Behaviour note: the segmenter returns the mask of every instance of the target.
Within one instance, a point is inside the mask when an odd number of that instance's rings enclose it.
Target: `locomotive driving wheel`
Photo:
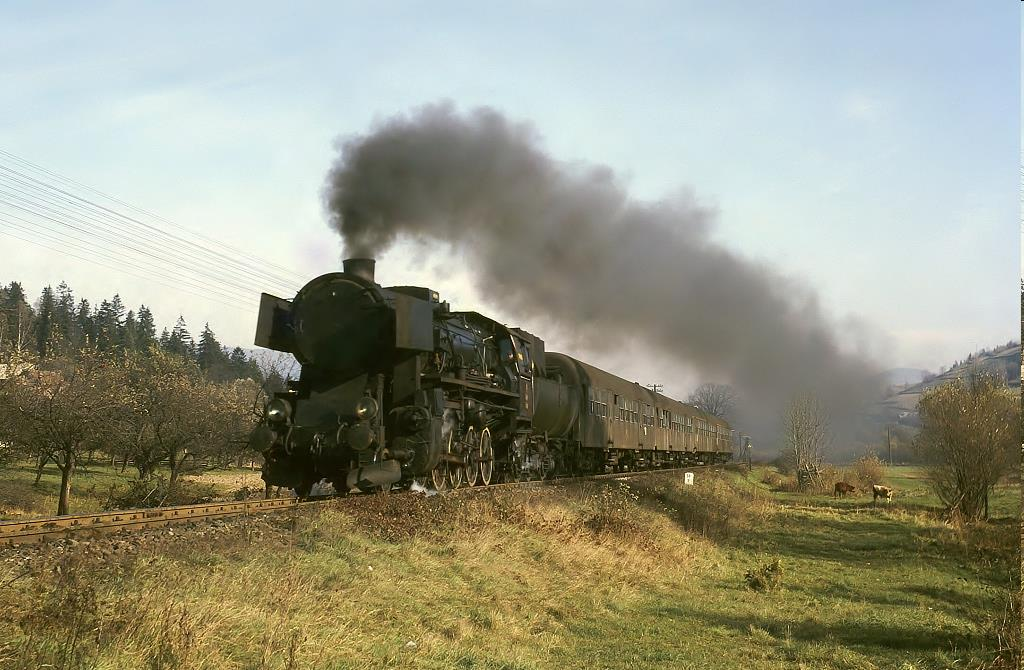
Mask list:
[[[469,427],[463,439],[463,456],[465,460],[465,464],[461,469],[463,473],[463,477],[467,485],[471,487],[476,486],[479,479],[480,470],[479,467],[479,441],[475,428]]]
[[[450,488],[455,489],[461,487],[464,481],[464,466],[449,462],[446,466]],[[463,446],[451,436],[449,442],[449,453],[458,456],[462,455],[461,451],[455,448]]]
[[[431,476],[434,487],[437,491],[444,491],[450,488],[454,488],[450,474],[450,470],[460,469],[447,461],[443,460],[431,471]],[[455,432],[454,422],[450,420],[445,422],[443,430],[446,435],[446,439],[444,439],[445,449],[445,454],[451,455],[455,446],[454,436]],[[461,483],[461,474],[458,479]]]
[[[480,478],[482,485],[487,486],[492,483],[494,468],[494,452],[491,440],[491,434],[489,428],[485,428],[480,435],[479,444],[479,468]]]

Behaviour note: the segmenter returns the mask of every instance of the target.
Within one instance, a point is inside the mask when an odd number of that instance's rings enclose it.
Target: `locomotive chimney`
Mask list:
[[[375,259],[369,258],[350,258],[343,261],[343,271],[348,274],[353,274],[372,283],[375,283],[374,275]]]

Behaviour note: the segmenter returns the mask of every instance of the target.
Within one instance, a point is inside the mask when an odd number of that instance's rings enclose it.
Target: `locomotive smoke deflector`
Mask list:
[[[375,273],[375,259],[371,258],[350,258],[343,260],[343,271],[347,274],[351,274],[366,280],[371,283],[375,283],[374,275]]]

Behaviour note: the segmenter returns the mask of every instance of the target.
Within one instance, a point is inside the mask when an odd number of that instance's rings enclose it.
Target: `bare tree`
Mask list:
[[[249,404],[257,386],[249,379],[218,383],[209,380],[194,362],[166,352],[154,351],[150,355],[128,357],[121,380],[128,398],[117,413],[109,439],[121,453],[133,460],[141,478],[150,477],[159,464],[166,463],[170,471],[170,482],[174,484],[187,464],[211,457],[224,462],[245,447],[245,438],[254,422]]]
[[[1021,418],[1020,395],[1008,389],[1002,379],[987,373],[976,373],[928,390],[918,403],[922,427],[915,443],[915,449],[925,462],[932,488],[950,512],[956,512],[968,519],[988,518],[988,495],[1002,476],[1018,463],[1017,449],[1021,442]]]
[[[818,398],[808,393],[794,396],[786,409],[784,419],[784,457],[788,464],[796,473],[799,486],[803,489],[819,487],[823,485],[820,473],[825,451],[830,441],[829,416]]]
[[[81,455],[90,449],[103,433],[104,425],[113,407],[120,403],[115,388],[109,382],[110,360],[95,351],[84,350],[76,361],[61,359],[48,362],[45,370],[37,367],[5,380],[0,386],[0,404],[6,408],[6,415],[0,426],[3,433],[0,438],[23,447],[36,458],[56,463],[62,474],[57,514],[69,514],[72,479]]]
[[[688,399],[688,403],[707,413],[717,417],[725,419],[729,417],[735,407],[737,396],[732,386],[710,383],[704,383],[692,392]]]

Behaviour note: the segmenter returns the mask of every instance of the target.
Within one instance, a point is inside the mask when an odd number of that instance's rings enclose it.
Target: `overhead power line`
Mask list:
[[[36,217],[47,223],[54,224],[91,236],[103,241],[111,249],[119,249],[129,252],[125,257],[130,257],[134,254],[167,266],[168,270],[176,272],[183,270],[205,275],[216,276],[218,283],[239,289],[244,293],[252,290],[253,281],[242,281],[233,279],[228,275],[218,276],[216,265],[198,266],[195,262],[157,246],[147,245],[131,238],[119,237],[119,231],[105,226],[99,221],[100,230],[88,227],[90,223],[77,216],[68,216],[52,208],[12,195],[4,189],[0,187],[0,205],[5,205]],[[8,213],[6,214],[31,225],[33,221]],[[33,205],[26,208],[17,202]],[[19,201],[14,203],[10,198]]]
[[[88,192],[124,207],[138,214],[149,217],[180,229],[180,225],[165,217],[134,205],[123,200],[41,166],[0,148],[0,155],[20,165],[52,178],[62,183],[80,188]],[[202,234],[198,232],[181,228],[181,232],[186,232],[198,238],[231,252],[238,258],[243,258],[254,263],[274,268],[293,280],[304,284],[307,278],[291,269],[272,261],[260,258],[251,253]]]
[[[62,242],[46,237],[47,241],[55,242],[57,246],[42,243],[39,239],[34,239],[38,234],[36,230],[31,230],[26,234],[20,235],[5,228],[11,224],[0,219],[0,234],[9,237],[16,239],[74,258],[91,263],[132,276],[144,279],[176,290],[207,299],[232,308],[249,313],[253,311],[255,305],[245,305],[234,300],[229,300],[219,297],[205,289],[201,290],[195,290],[179,283],[170,283],[157,278],[148,273],[134,271],[126,268],[120,260],[116,260],[114,264],[105,263],[98,260],[92,251],[86,251],[86,255],[81,255],[62,247]]]
[[[269,289],[287,294],[296,290],[305,281],[298,273],[203,235],[182,228],[169,220],[61,175],[0,149],[0,213],[5,235],[31,243],[35,234],[50,245],[37,243],[42,247],[190,293],[208,297],[230,306],[251,311],[260,292]],[[71,188],[83,190],[130,210],[139,216],[134,216],[75,192]],[[166,224],[162,226],[142,218],[154,219]]]
[[[62,190],[42,183],[28,175],[24,175],[0,164],[0,184],[15,189],[24,196],[51,204],[58,204],[66,211],[88,216],[94,222],[115,226],[125,234],[137,236],[142,242],[155,242],[163,246],[181,249],[187,252],[185,262],[208,262],[217,264],[224,273],[241,273],[245,276],[284,286],[293,284],[291,280],[284,279],[259,267],[246,264],[226,253],[186,240],[152,225],[145,223],[111,210],[100,204],[86,200]],[[14,182],[14,187],[8,182]]]

